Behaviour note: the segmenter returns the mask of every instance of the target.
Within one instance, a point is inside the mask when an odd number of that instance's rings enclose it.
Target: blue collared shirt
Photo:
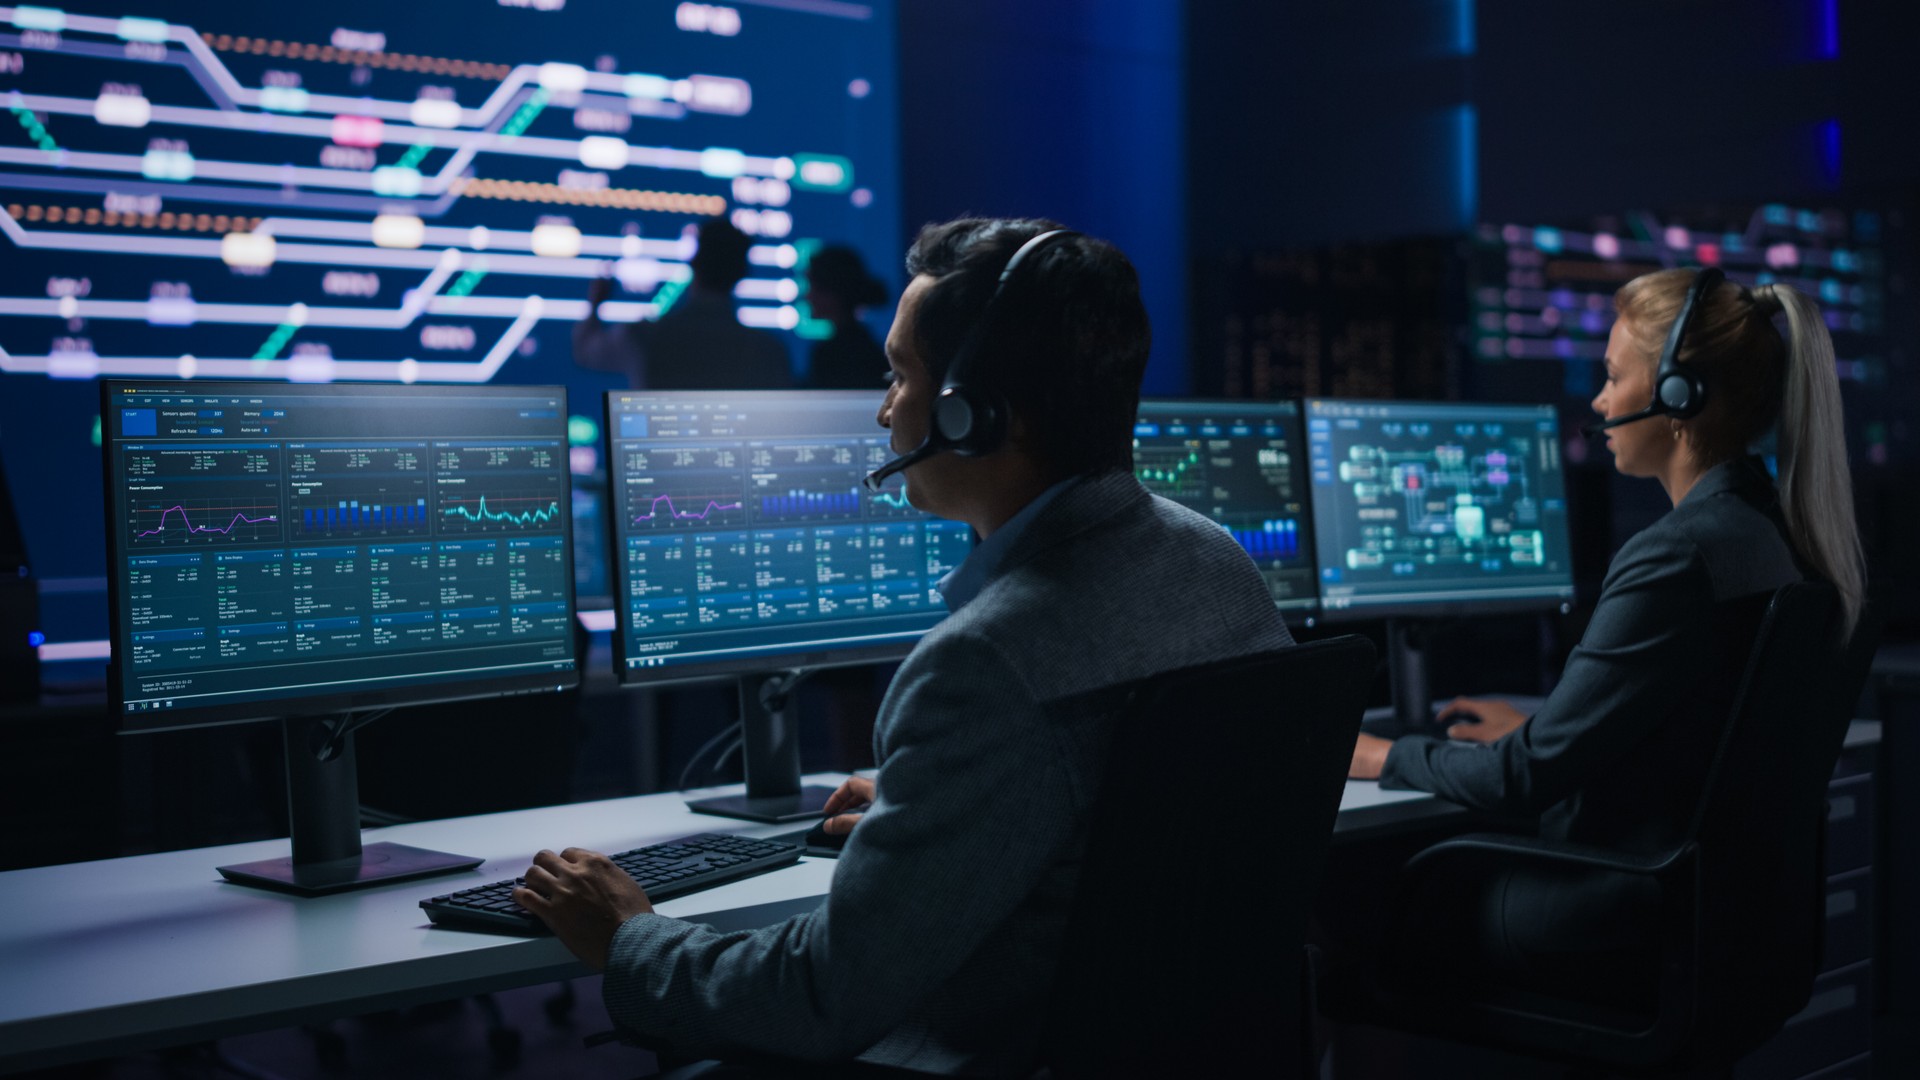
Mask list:
[[[942,578],[936,585],[950,611],[957,612],[973,600],[997,574],[1019,536],[1059,494],[1080,478],[1076,476],[1056,483],[1038,495],[983,542],[978,545],[961,564]]]

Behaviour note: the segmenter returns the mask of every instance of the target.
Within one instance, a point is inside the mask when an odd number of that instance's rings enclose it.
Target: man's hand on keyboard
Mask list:
[[[861,814],[840,812],[848,810],[857,810],[873,803],[876,793],[876,788],[873,780],[856,776],[848,779],[827,799],[822,811],[827,815],[821,827],[827,834],[838,835],[849,833],[859,821]]]
[[[513,900],[541,919],[573,954],[599,972],[605,968],[615,932],[629,917],[654,910],[643,888],[602,853],[570,847],[559,854],[544,849],[534,856],[534,865],[524,874],[526,885],[512,891]]]

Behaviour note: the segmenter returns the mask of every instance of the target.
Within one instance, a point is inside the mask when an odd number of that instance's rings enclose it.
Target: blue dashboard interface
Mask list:
[[[1552,406],[1307,399],[1306,416],[1322,610],[1330,617],[1343,610],[1355,616],[1448,611],[1460,613],[1551,608],[1572,602],[1573,590],[1563,466],[1556,413]]]
[[[1145,400],[1138,410],[1134,441],[1135,473],[1147,490],[1202,513],[1226,530],[1256,563],[1277,607],[1290,616],[1310,616],[1317,608],[1312,527],[1308,516],[1305,445],[1297,402]]]
[[[106,385],[108,512],[116,604],[113,648],[122,708],[133,726],[162,726],[192,710],[222,710],[227,717],[300,710],[325,702],[381,703],[463,696],[482,685],[515,682],[550,689],[575,684],[565,393],[555,388],[164,383]]]
[[[891,457],[887,431],[874,423],[878,395],[865,392],[614,392],[607,395],[618,616],[618,661],[623,677],[643,679],[845,662],[903,654],[947,613],[936,585],[969,554],[971,528],[915,510],[898,481],[875,493],[861,487],[864,475]]]

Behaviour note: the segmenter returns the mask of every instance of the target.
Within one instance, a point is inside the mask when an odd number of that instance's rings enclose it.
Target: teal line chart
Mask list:
[[[152,295],[108,295],[56,270],[46,291],[0,296],[1,374],[475,383],[492,381],[543,322],[574,324],[591,313],[585,284],[611,272],[634,298],[601,302],[597,314],[615,324],[655,317],[660,296],[689,279],[693,220],[726,212],[752,236],[752,274],[735,290],[742,324],[794,331],[805,319],[798,280],[809,194],[846,202],[855,180],[852,160],[799,148],[668,144],[682,120],[727,125],[751,114],[756,90],[744,77],[688,72],[612,72],[534,56],[506,65],[388,52],[383,33],[332,44],[253,40],[156,17],[91,17],[48,6],[0,6],[0,101],[24,129],[0,141],[0,248],[127,263],[133,255],[230,271],[232,283],[189,268],[204,296],[154,283]],[[209,355],[165,349],[174,328],[260,327],[252,343],[200,345]],[[321,92],[319,78],[353,64],[380,70],[386,97]],[[309,268],[278,302],[254,302],[273,267]],[[46,346],[23,347],[19,327],[57,325]],[[390,95],[416,71],[423,82],[412,101]],[[600,130],[570,124],[586,111],[611,117]],[[557,172],[601,177],[599,186],[555,182]],[[312,337],[340,333],[343,356]],[[408,332],[373,343],[353,331]],[[205,157],[187,144],[191,137],[221,147]],[[109,328],[96,334],[66,328],[98,322]],[[133,321],[154,334],[111,329]]]
[[[561,513],[560,503],[545,495],[519,496],[494,496],[482,495],[476,500],[457,499],[442,507],[443,527],[455,531],[484,531],[490,526],[522,528],[548,525],[559,520]]]

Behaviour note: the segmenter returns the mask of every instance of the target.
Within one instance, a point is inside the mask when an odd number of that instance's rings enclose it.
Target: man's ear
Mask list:
[[[1025,417],[1018,411],[1008,410],[1006,437],[1002,449],[1011,450],[1032,458],[1039,458],[1039,448],[1033,427],[1027,423]]]
[[[1007,434],[1002,446],[992,456],[997,459],[1013,456],[1021,458],[1033,473],[1050,481],[1064,477],[1056,474],[1056,470],[1049,459],[1036,426],[1028,423],[1020,412],[1010,412],[1007,422]]]

